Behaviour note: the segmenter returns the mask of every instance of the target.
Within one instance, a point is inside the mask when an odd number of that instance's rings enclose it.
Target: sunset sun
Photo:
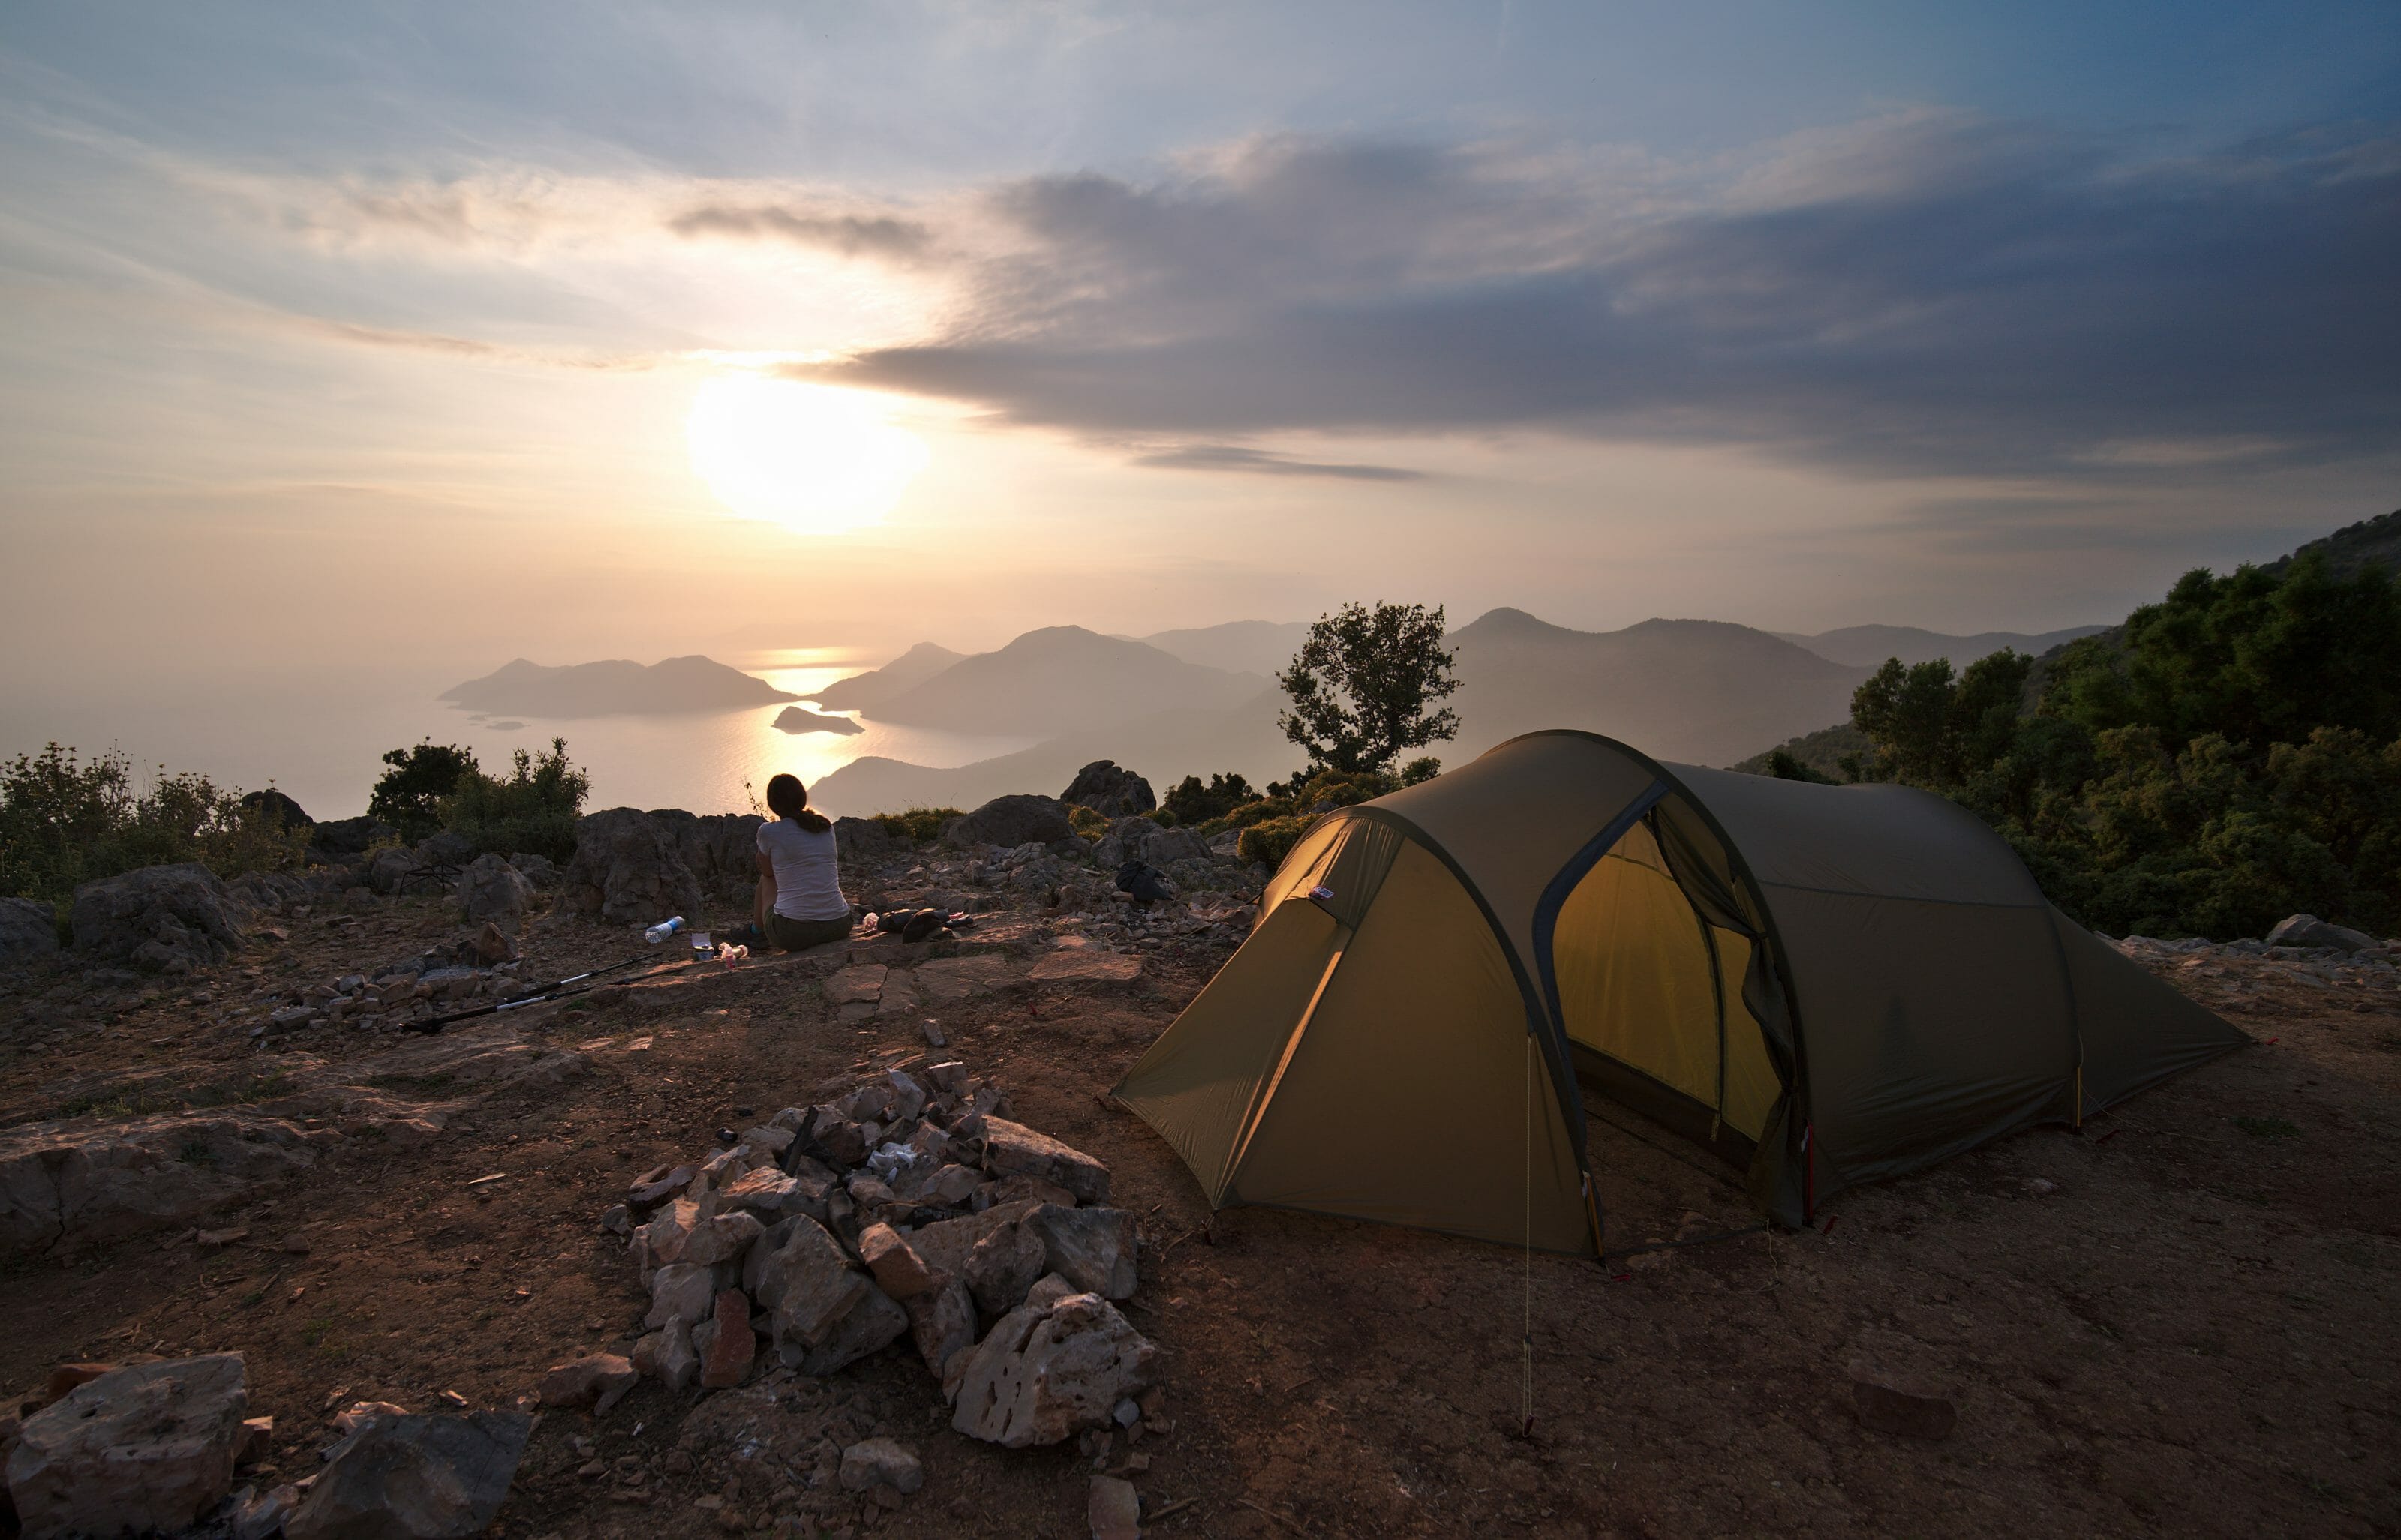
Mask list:
[[[720,502],[738,514],[813,533],[839,532],[880,522],[929,458],[920,437],[890,422],[873,397],[832,387],[748,375],[711,378],[696,393],[686,425],[692,465]]]

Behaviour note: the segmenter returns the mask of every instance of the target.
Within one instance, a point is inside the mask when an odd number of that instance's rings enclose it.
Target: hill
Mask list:
[[[1190,663],[1144,643],[1104,636],[1080,627],[1060,626],[1028,632],[996,651],[962,659],[918,686],[860,709],[871,719],[964,732],[1058,735],[1176,712],[1220,712],[1255,696],[1267,682],[1259,677]]]
[[[1955,636],[1913,627],[1868,624],[1843,628],[1813,635],[1778,633],[1774,634],[1839,664],[1873,669],[1894,656],[1910,665],[1943,657],[1957,670],[2004,647],[2037,656],[2065,643],[2106,629],[2100,625],[2077,626],[2040,634],[1993,632]]]
[[[940,674],[967,656],[929,642],[919,643],[884,667],[841,679],[810,697],[824,711],[864,710],[903,694]]]
[[[1728,622],[1653,620],[1614,632],[1586,633],[1553,625],[1514,608],[1498,608],[1450,634],[1463,689],[1450,702],[1462,717],[1461,739],[1438,749],[1446,763],[1462,763],[1489,746],[1522,732],[1554,727],[1578,727],[1619,739],[1657,757],[1715,766],[1846,715],[1851,693],[1869,671],[1836,663],[1765,632]]]
[[[797,700],[797,696],[701,655],[667,659],[648,667],[624,659],[550,667],[517,658],[491,674],[453,688],[437,698],[468,710],[540,717],[565,718],[621,715],[662,715],[721,711]]]
[[[1284,670],[1308,638],[1309,623],[1242,620],[1210,627],[1164,631],[1138,639],[1188,662],[1232,672],[1247,672],[1271,677]]]
[[[2345,527],[2328,536],[2302,544],[2292,553],[2268,566],[2270,570],[2278,572],[2302,552],[2320,552],[2337,575],[2347,575],[2372,562],[2401,570],[2401,510]]]

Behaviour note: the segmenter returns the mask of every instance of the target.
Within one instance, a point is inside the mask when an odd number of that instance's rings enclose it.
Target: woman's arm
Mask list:
[[[764,851],[755,852],[759,877],[757,885],[754,920],[759,928],[763,934],[778,891],[771,859]]]

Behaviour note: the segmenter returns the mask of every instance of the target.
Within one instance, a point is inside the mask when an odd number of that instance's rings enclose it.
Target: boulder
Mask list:
[[[270,1540],[281,1533],[283,1524],[301,1501],[301,1493],[295,1485],[288,1483],[276,1486],[263,1493],[248,1487],[236,1493],[227,1521],[228,1540]]]
[[[664,1329],[672,1321],[679,1321],[689,1328],[708,1317],[715,1311],[717,1292],[713,1267],[679,1262],[658,1267],[651,1281],[652,1303],[643,1324],[652,1329]]]
[[[1156,1351],[1108,1302],[1092,1293],[1077,1293],[1043,1304],[1032,1299],[998,1322],[965,1365],[951,1425],[960,1433],[1012,1448],[1056,1444],[1085,1429],[1106,1427],[1116,1406],[1146,1387]]]
[[[1077,1288],[1116,1301],[1131,1298],[1137,1286],[1137,1245],[1134,1215],[1108,1208],[1065,1208],[1046,1205],[1022,1220],[1022,1228],[1038,1237],[1044,1248],[1046,1270],[1062,1275]]]
[[[80,1129],[60,1123],[29,1124],[0,1131],[0,1254],[26,1255],[61,1244],[102,1241],[172,1226],[185,1226],[266,1183],[313,1166],[319,1144],[339,1138],[332,1130],[309,1130],[248,1109],[160,1114]]]
[[[858,1254],[883,1289],[891,1297],[903,1302],[935,1286],[932,1274],[906,1240],[888,1224],[879,1223],[867,1227],[859,1235]]]
[[[883,825],[872,820],[844,816],[833,820],[833,831],[839,858],[858,861],[874,861],[892,855],[899,850],[902,841]]]
[[[962,1275],[979,1305],[987,1315],[1001,1316],[1022,1303],[1028,1290],[1047,1271],[1044,1241],[1022,1221],[1001,1226],[978,1241],[968,1252]]]
[[[243,947],[239,926],[249,918],[248,911],[215,875],[196,862],[141,868],[81,885],[76,891],[70,915],[75,947],[103,961],[125,961],[158,972],[180,974],[224,961]]]
[[[1121,1478],[1099,1475],[1092,1477],[1088,1500],[1087,1519],[1093,1540],[1141,1540],[1139,1493],[1132,1482]]]
[[[741,1212],[718,1214],[714,1193],[698,1200],[678,1198],[658,1211],[642,1232],[652,1266],[680,1261],[703,1267],[736,1259],[765,1228],[754,1215]]]
[[[1027,844],[1049,845],[1077,837],[1063,802],[1055,798],[1027,794],[1014,794],[998,797],[943,826],[942,843],[956,846],[989,844],[1010,848]]]
[[[314,822],[295,799],[281,790],[271,787],[244,794],[239,800],[240,807],[246,811],[268,819],[284,829],[312,829]]]
[[[2378,939],[2359,931],[2323,920],[2312,915],[2302,913],[2290,916],[2275,926],[2266,938],[2268,945],[2307,948],[2332,947],[2346,953],[2379,947],[2381,944]]]
[[[1050,1182],[1071,1192],[1079,1204],[1106,1206],[1110,1193],[1110,1175],[1104,1164],[1036,1130],[1000,1117],[984,1118],[985,1165],[994,1177],[1022,1175]]]
[[[285,1540],[462,1540],[489,1527],[505,1496],[530,1432],[531,1418],[515,1411],[480,1411],[465,1417],[413,1416],[374,1419],[336,1447],[302,1503],[284,1522]]]
[[[389,844],[399,838],[399,830],[368,814],[347,819],[315,822],[310,829],[310,849],[326,857],[340,859],[359,857],[378,844]]]
[[[889,1486],[905,1495],[921,1490],[924,1479],[921,1462],[913,1452],[890,1438],[871,1438],[843,1450],[839,1468],[839,1481],[844,1491],[859,1493],[878,1485]]]
[[[574,1407],[590,1405],[596,1413],[604,1413],[634,1387],[639,1376],[628,1359],[617,1355],[600,1354],[586,1356],[549,1369],[540,1387],[539,1399],[543,1407]]]
[[[1104,816],[1136,814],[1155,809],[1158,804],[1150,784],[1144,778],[1104,758],[1088,764],[1081,769],[1059,799],[1065,803],[1084,806]]]
[[[910,1320],[903,1309],[869,1282],[854,1303],[816,1343],[804,1345],[787,1340],[778,1350],[783,1365],[811,1376],[825,1376],[885,1348],[909,1329]]]
[[[487,922],[514,937],[534,897],[534,886],[512,864],[497,854],[486,853],[473,860],[460,876],[456,890],[463,918],[470,926]]]
[[[952,1364],[975,1346],[978,1316],[974,1299],[963,1281],[948,1274],[936,1273],[932,1286],[902,1302],[908,1316],[912,1342],[929,1370],[941,1382],[947,1397],[956,1384],[949,1371]]]
[[[638,1372],[658,1379],[671,1394],[679,1394],[693,1383],[700,1369],[700,1359],[688,1324],[680,1320],[670,1319],[665,1327],[645,1336],[634,1345],[630,1361]]]
[[[697,879],[677,852],[677,841],[647,814],[627,807],[589,814],[578,820],[576,852],[562,882],[570,905],[609,923],[652,923],[674,915],[696,916],[704,897]]]
[[[792,1216],[783,1244],[761,1263],[755,1290],[761,1304],[774,1312],[775,1334],[779,1345],[811,1346],[826,1340],[837,1323],[873,1288],[866,1274],[854,1265],[841,1246],[824,1227],[805,1215]]]
[[[0,898],[0,966],[18,965],[59,951],[54,910],[50,905],[25,898]]]
[[[477,853],[473,840],[456,831],[441,830],[417,842],[409,851],[422,865],[447,870],[463,867],[473,861]]]
[[[755,1356],[756,1343],[750,1322],[750,1301],[740,1288],[720,1290],[714,1301],[714,1312],[707,1342],[701,1349],[700,1383],[707,1388],[724,1389],[741,1384]]]
[[[55,1536],[185,1530],[229,1492],[247,1412],[244,1364],[240,1354],[218,1354],[124,1368],[86,1382],[24,1422],[6,1466],[7,1487],[27,1540]]]
[[[424,864],[409,852],[399,848],[387,847],[377,851],[367,859],[363,871],[364,884],[376,892],[387,894],[399,893],[427,870]]]

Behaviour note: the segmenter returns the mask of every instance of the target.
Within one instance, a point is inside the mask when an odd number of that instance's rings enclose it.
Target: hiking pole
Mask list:
[[[587,982],[576,983],[561,981],[573,987],[556,988],[461,1011],[400,1024],[405,1029],[431,1036],[457,1022],[496,1015],[514,1009],[553,1002],[587,992],[595,986]],[[637,980],[672,968],[689,965],[681,962],[662,962],[641,974],[633,975]],[[587,980],[620,965],[594,971],[574,978]]]

